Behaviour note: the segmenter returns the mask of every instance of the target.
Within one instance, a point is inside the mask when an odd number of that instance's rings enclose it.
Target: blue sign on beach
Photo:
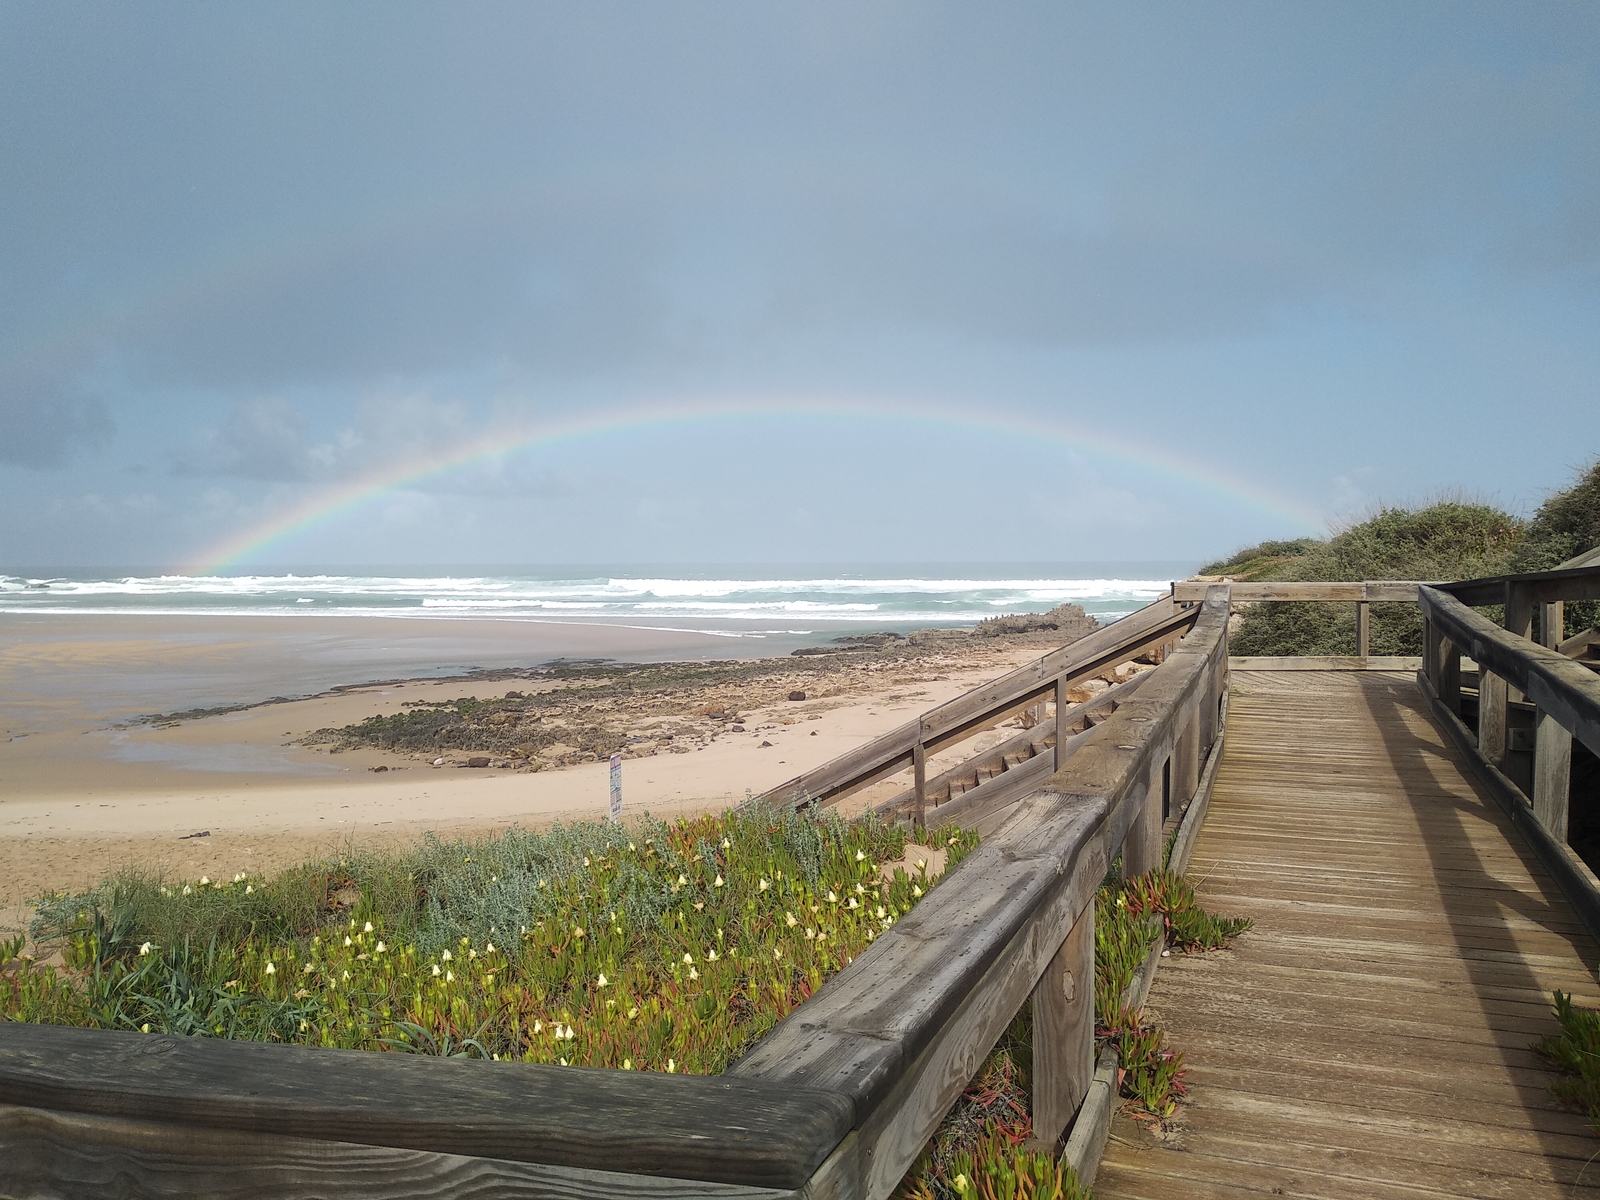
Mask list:
[[[615,823],[620,821],[622,808],[621,771],[622,758],[620,753],[610,756],[610,798],[609,811],[610,819]]]

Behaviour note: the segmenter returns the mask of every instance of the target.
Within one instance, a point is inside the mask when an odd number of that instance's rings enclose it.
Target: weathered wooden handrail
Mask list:
[[[1088,733],[1086,743],[937,889],[732,1067],[733,1076],[846,1094],[856,1107],[857,1127],[837,1152],[861,1187],[849,1195],[885,1198],[902,1177],[1000,1034],[1031,995],[1034,1000],[1034,1125],[1037,1138],[1050,1145],[1058,1139],[1087,1093],[1093,1072],[1093,897],[1108,865],[1121,853],[1126,874],[1138,874],[1160,864],[1162,822],[1169,795],[1191,795],[1198,778],[1197,742],[1210,740],[1226,670],[1227,585],[1211,589],[1190,633],[1126,705]],[[1187,751],[1193,762],[1174,765]]]
[[[757,800],[776,805],[832,805],[850,793],[911,767],[918,776],[919,791],[926,788],[921,778],[926,755],[1006,718],[1013,712],[1054,694],[1058,714],[1065,720],[1067,686],[1133,659],[1153,647],[1177,638],[1195,622],[1196,610],[1176,606],[1169,594],[1138,611],[983,686],[932,709],[912,720],[762,794]]]
[[[1005,1027],[1031,995],[1034,1008],[1034,1122],[1042,1142],[1056,1145],[1088,1094],[1093,1073],[1093,893],[1118,854],[1131,874],[1159,865],[1167,805],[1195,794],[1201,753],[1214,739],[1227,670],[1228,588],[1223,584],[1187,613],[1167,605],[1077,651],[942,709],[945,734],[1042,695],[1071,673],[1100,671],[1130,650],[1191,632],[1108,718],[1080,735],[1077,751],[943,882],[721,1077],[707,1078],[251,1044],[0,1023],[0,1193],[84,1199],[130,1190],[149,1197],[212,1195],[278,1200],[317,1195],[405,1198],[454,1194],[748,1200],[880,1200],[889,1195]]]
[[[1233,603],[1278,602],[1417,602],[1417,588],[1424,585],[1423,581],[1370,580],[1333,582],[1299,581],[1231,582],[1229,586]],[[1204,580],[1192,580],[1173,583],[1173,598],[1179,602],[1192,602],[1204,599],[1207,589],[1217,584]]]

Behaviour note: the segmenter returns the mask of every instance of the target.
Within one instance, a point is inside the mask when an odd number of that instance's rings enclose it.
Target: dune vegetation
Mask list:
[[[1486,504],[1447,500],[1415,509],[1388,507],[1326,540],[1307,538],[1258,544],[1203,567],[1201,573],[1250,581],[1417,580],[1456,580],[1511,572],[1547,570],[1600,544],[1600,464],[1597,460],[1571,487],[1551,495],[1528,521]],[[1240,655],[1331,655],[1355,653],[1355,616],[1353,604],[1266,603],[1245,610],[1230,645]],[[1369,652],[1379,655],[1420,655],[1421,619],[1415,604],[1374,604],[1370,606]],[[1568,606],[1567,627],[1574,630],[1595,624],[1599,604],[1582,602]]]

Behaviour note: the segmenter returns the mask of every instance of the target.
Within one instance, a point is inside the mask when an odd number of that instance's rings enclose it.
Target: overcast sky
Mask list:
[[[403,475],[486,436],[518,449],[384,491],[254,550],[246,564],[1203,559],[1265,537],[1294,536],[1371,508],[1461,492],[1526,512],[1600,453],[1600,12],[1594,3],[825,4],[80,4],[0,2],[0,568],[191,563],[359,480]]]

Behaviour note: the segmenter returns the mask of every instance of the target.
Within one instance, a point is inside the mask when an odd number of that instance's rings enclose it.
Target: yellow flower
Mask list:
[[[676,1073],[676,1067],[675,1060],[669,1058],[666,1068],[666,1073]]]
[[[633,1066],[631,1058],[625,1058],[621,1068],[624,1070],[632,1070]]]

